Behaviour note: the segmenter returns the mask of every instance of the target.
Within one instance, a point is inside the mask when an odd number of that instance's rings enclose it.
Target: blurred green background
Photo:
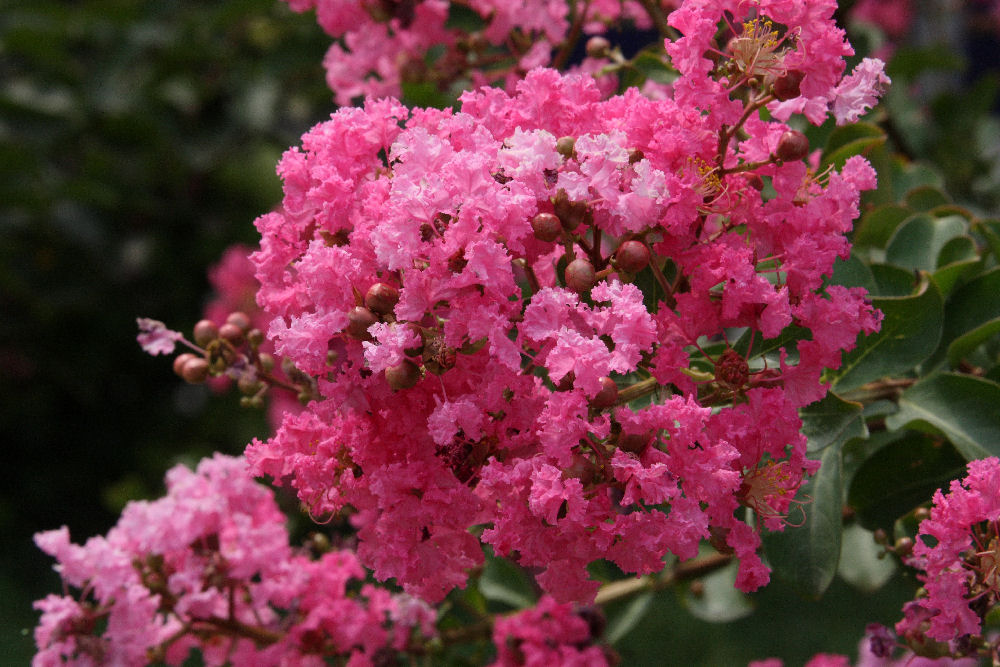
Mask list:
[[[33,653],[31,601],[60,589],[49,558],[34,549],[32,533],[68,524],[76,542],[107,531],[128,499],[159,496],[164,471],[178,461],[192,462],[214,450],[237,454],[251,438],[267,434],[263,414],[239,409],[234,396],[218,398],[173,378],[168,359],[145,356],[135,342],[135,317],[151,317],[185,330],[199,318],[208,290],[206,270],[232,242],[256,243],[253,219],[280,202],[280,187],[273,168],[281,152],[334,109],[320,63],[329,41],[310,14],[297,16],[276,0],[227,0],[211,3],[184,0],[0,1],[0,422],[6,472],[0,494],[0,664],[26,664]],[[800,600],[779,582],[759,595],[755,614],[711,625],[688,612],[722,620],[730,615],[701,609],[685,589],[646,601],[645,618],[618,646],[627,664],[745,664],[746,659],[780,655],[797,665],[819,650],[853,653],[867,621],[896,621],[900,603],[912,594],[913,581],[898,575],[874,598],[839,582],[821,602]],[[995,210],[1000,197],[1000,125],[990,113],[996,98],[996,79],[989,71],[962,85],[970,63],[954,46],[917,45],[900,52],[890,71],[897,83],[888,101],[888,127],[910,159],[930,159],[953,196],[981,211]],[[876,49],[879,34],[862,28],[855,39]],[[946,76],[930,96],[927,72]],[[980,36],[996,46],[994,32]]]

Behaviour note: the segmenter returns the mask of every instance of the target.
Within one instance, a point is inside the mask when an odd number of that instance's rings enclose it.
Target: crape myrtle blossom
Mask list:
[[[504,81],[509,89],[530,69],[555,63],[563,66],[580,37],[603,34],[609,26],[627,24],[646,30],[652,26],[649,14],[636,0],[594,0],[583,4],[566,0],[473,0],[465,3],[447,0],[285,0],[296,13],[315,9],[319,25],[335,40],[324,58],[327,80],[338,104],[347,105],[363,97],[399,96],[405,83],[429,84],[447,92],[454,84],[482,85]],[[595,72],[611,61],[605,56],[587,58],[577,66],[583,71]],[[678,4],[675,0],[660,0],[652,5],[657,13],[667,13]]]
[[[302,414],[287,415],[274,437],[247,448],[252,472],[291,486],[317,519],[349,508],[359,535],[358,556],[382,581],[393,577],[407,592],[438,602],[483,561],[482,543],[536,571],[540,586],[558,602],[590,601],[597,587],[584,568],[601,557],[637,574],[660,571],[666,554],[692,558],[704,538],[740,559],[736,587],[749,592],[767,583],[770,574],[759,557],[760,530],[783,530],[803,478],[818,466],[807,458],[797,409],[825,396],[822,369],[835,368],[861,332],[875,332],[881,319],[860,288],[823,287],[835,259],[850,253],[845,234],[858,214],[859,192],[875,186],[875,172],[861,156],[849,159],[839,171],[815,172],[804,135],[760,113],[767,106],[820,123],[838,98],[857,97],[843,114],[861,113],[879,87],[844,78],[843,58],[852,51],[832,19],[834,3],[796,0],[748,2],[687,2],[669,18],[684,37],[665,46],[680,74],[671,96],[650,100],[634,89],[607,99],[592,78],[535,68],[510,92],[492,87],[462,94],[460,111],[408,108],[388,97],[339,111],[306,134],[280,161],[285,195],[282,209],[257,219],[262,244],[256,255],[259,306],[276,316],[269,328],[277,352],[315,380],[318,396]],[[796,326],[802,338],[764,357],[752,350]]]
[[[366,573],[350,551],[326,551],[318,559],[289,546],[285,522],[271,491],[248,476],[244,459],[219,455],[202,461],[194,472],[180,465],[167,473],[167,496],[154,501],[130,503],[107,536],[90,538],[83,546],[71,543],[67,528],[37,534],[36,544],[59,562],[57,568],[66,586],[80,591],[78,597],[51,595],[34,605],[43,613],[34,635],[39,648],[34,665],[137,665],[160,661],[180,665],[197,648],[206,665],[325,665],[325,657],[340,656],[356,666],[374,664],[382,654],[408,651],[411,641],[434,636],[435,611],[407,594],[393,594],[364,582]]]
[[[974,651],[981,640],[984,618],[1000,601],[1000,530],[1000,460],[992,457],[968,463],[966,477],[952,482],[947,492],[939,490],[935,493],[929,517],[923,520],[907,564],[918,569],[926,595],[904,605],[904,618],[895,625],[896,633],[917,652],[933,651],[936,641],[948,644],[944,652],[959,655]]]

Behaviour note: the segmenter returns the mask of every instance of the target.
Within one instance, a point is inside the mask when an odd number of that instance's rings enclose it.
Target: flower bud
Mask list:
[[[604,58],[608,56],[610,51],[611,45],[607,39],[601,36],[593,36],[586,42],[586,55],[592,58]]]
[[[244,312],[236,311],[231,313],[227,316],[226,323],[236,325],[241,331],[245,332],[248,331],[251,325],[251,320]]]
[[[599,380],[601,387],[599,391],[590,402],[591,407],[600,410],[614,405],[618,399],[618,388],[614,380],[606,376],[602,376]]]
[[[358,306],[351,309],[348,314],[349,321],[345,331],[348,336],[355,339],[364,340],[370,339],[367,329],[373,324],[377,322],[377,318],[375,314],[366,307]]]
[[[804,72],[797,70],[789,70],[775,81],[773,85],[773,93],[776,98],[781,101],[789,100],[800,96],[800,86],[801,82],[804,77]]]
[[[535,237],[541,241],[550,242],[554,241],[561,236],[563,229],[559,218],[555,215],[551,213],[539,213],[532,219],[531,224]]]
[[[576,138],[569,136],[563,136],[558,139],[556,143],[556,151],[566,159],[571,159],[574,155]]]
[[[219,337],[225,340],[234,346],[238,346],[242,344],[244,340],[244,330],[236,324],[228,321],[219,328]]]
[[[258,360],[261,368],[264,372],[269,373],[275,368],[275,358],[271,354],[265,353],[260,353],[258,356]]]
[[[801,132],[794,130],[788,130],[780,138],[775,154],[780,160],[787,162],[800,160],[806,157],[809,151],[809,143],[807,137]]]
[[[176,357],[173,362],[173,370],[176,375],[183,377],[183,368],[186,363],[194,359],[200,358],[198,356],[192,353],[183,353]]]
[[[644,243],[636,240],[629,240],[621,244],[615,254],[615,264],[617,269],[630,273],[637,273],[641,271],[649,264],[650,258],[650,251]]]
[[[400,364],[385,369],[385,376],[390,388],[397,391],[410,388],[416,385],[420,378],[420,369],[416,364],[408,360],[404,360]]]
[[[265,335],[260,329],[254,328],[247,333],[247,339],[251,346],[256,348],[263,344],[265,340]]]
[[[652,438],[649,433],[640,434],[628,433],[622,433],[617,444],[618,448],[624,451],[638,455],[645,451]]]
[[[263,383],[260,382],[253,373],[246,373],[241,375],[237,382],[238,391],[245,396],[251,396],[256,394],[263,387]]]
[[[568,264],[565,271],[565,280],[566,286],[575,291],[582,294],[589,292],[596,282],[596,272],[592,263],[585,259],[577,258]]]
[[[895,541],[894,549],[895,553],[901,558],[906,558],[912,553],[914,546],[914,542],[912,538],[906,537],[902,537]]]
[[[207,379],[209,372],[209,364],[207,360],[201,357],[195,357],[186,361],[183,365],[181,371],[181,376],[187,382],[193,384],[198,384],[202,383]]]
[[[194,342],[201,347],[206,347],[212,341],[219,337],[219,329],[215,323],[208,319],[202,319],[195,324],[193,334]]]
[[[399,300],[399,291],[394,287],[385,283],[379,282],[371,286],[366,294],[364,301],[366,306],[372,311],[381,315],[385,315],[391,312]]]

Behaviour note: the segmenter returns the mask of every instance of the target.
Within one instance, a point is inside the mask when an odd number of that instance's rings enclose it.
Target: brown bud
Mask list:
[[[576,138],[569,136],[563,136],[558,139],[556,143],[556,149],[564,158],[569,159],[574,156]]]
[[[642,242],[635,240],[629,240],[621,244],[615,254],[615,264],[618,269],[630,273],[637,273],[641,271],[649,264],[650,258],[650,252],[647,246]]]
[[[345,331],[348,336],[355,339],[366,340],[370,339],[367,329],[373,324],[377,322],[377,317],[372,311],[365,307],[357,306],[348,311],[349,321]]]
[[[202,319],[195,324],[193,334],[194,342],[201,347],[205,347],[212,341],[219,337],[219,329],[213,321],[206,319]]]
[[[903,537],[896,540],[894,547],[895,553],[901,558],[905,558],[911,554],[914,547],[914,542],[912,538],[907,537]]]
[[[557,194],[553,201],[555,212],[561,222],[564,229],[571,232],[581,225],[590,221],[591,214],[586,202],[569,200],[568,196],[564,190],[560,190]]]
[[[385,283],[379,282],[371,286],[365,296],[365,305],[372,311],[381,315],[386,315],[392,311],[399,299],[399,291],[394,287]]]
[[[618,396],[618,388],[614,380],[606,376],[602,376],[599,380],[601,387],[600,391],[591,399],[590,404],[593,408],[600,410],[612,406],[617,402]]]
[[[637,454],[641,454],[647,447],[651,441],[651,437],[649,433],[641,434],[628,434],[624,433],[620,436],[617,447],[626,452]]]
[[[799,97],[800,93],[800,85],[805,73],[799,70],[789,70],[775,81],[773,85],[773,94],[779,100],[784,101]]]
[[[258,380],[254,374],[250,373],[246,373],[241,375],[237,382],[238,391],[245,396],[251,396],[257,393],[264,385]]]
[[[219,328],[219,337],[227,341],[234,346],[238,346],[242,344],[244,340],[244,330],[236,324],[228,321]]]
[[[551,213],[543,213],[538,214],[532,219],[531,224],[535,237],[542,241],[549,242],[554,241],[560,237],[563,230],[562,225],[558,217]]]
[[[254,328],[247,333],[247,339],[251,346],[256,348],[263,344],[265,340],[265,335],[260,329]]]
[[[258,360],[261,368],[264,372],[269,373],[274,369],[275,365],[275,358],[271,354],[265,353],[260,353],[258,356]]]
[[[775,154],[780,160],[787,162],[800,160],[806,157],[809,151],[809,143],[807,137],[801,132],[794,130],[787,130],[780,138]]]
[[[207,379],[209,372],[209,364],[207,360],[201,357],[195,357],[185,362],[181,370],[181,375],[186,382],[193,384],[198,384],[202,383]]]
[[[758,191],[763,190],[764,186],[764,182],[762,178],[757,174],[749,174],[745,177],[747,185]]]
[[[589,292],[596,282],[596,272],[592,263],[585,259],[578,258],[570,262],[567,266],[565,272],[565,280],[566,286],[575,291],[582,294]]]
[[[593,36],[586,43],[586,55],[593,58],[603,58],[608,56],[610,51],[611,45],[607,39],[601,36]]]
[[[179,376],[183,377],[183,368],[185,364],[191,360],[199,358],[198,356],[192,353],[182,353],[175,358],[173,362],[173,372]]]
[[[248,331],[251,325],[251,320],[244,312],[236,311],[231,313],[227,316],[226,323],[235,325],[244,332]]]
[[[410,388],[416,385],[421,376],[419,367],[414,363],[408,360],[404,360],[400,364],[385,369],[385,376],[390,388],[397,391]]]

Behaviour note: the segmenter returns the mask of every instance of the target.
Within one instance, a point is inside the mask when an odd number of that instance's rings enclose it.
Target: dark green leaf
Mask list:
[[[803,423],[802,432],[808,437],[808,451],[815,452],[833,445],[843,445],[847,440],[857,437],[864,438],[868,435],[862,412],[862,404],[844,400],[830,391],[825,398],[801,409],[800,414]]]
[[[653,592],[645,592],[628,601],[621,610],[609,615],[608,621],[604,635],[604,640],[609,644],[614,644],[630,632],[644,616],[654,596]]]
[[[853,242],[855,248],[861,249],[870,247],[884,248],[889,239],[901,223],[914,212],[910,209],[897,204],[889,204],[871,209],[863,215],[855,227]]]
[[[943,434],[968,461],[1000,454],[1000,384],[973,376],[950,373],[939,373],[921,380],[906,390],[899,399],[900,411],[888,417],[885,422],[890,429],[909,428]]]
[[[883,264],[871,264],[869,267],[876,282],[877,288],[874,294],[881,297],[902,297],[910,295],[917,283],[917,278],[914,273],[893,265]]]
[[[991,338],[997,331],[997,320],[1000,320],[1000,267],[995,267],[956,289],[946,305],[946,316],[942,344],[947,347],[948,362],[954,367],[977,347]]]
[[[879,297],[873,299],[873,305],[885,314],[880,331],[874,335],[860,337],[856,348],[845,356],[841,369],[834,373],[833,387],[840,393],[884,377],[906,372],[932,355],[937,347],[940,339],[943,322],[943,306],[941,294],[934,282],[925,275],[915,294],[907,297]]]
[[[917,214],[902,223],[890,239],[886,248],[886,262],[907,269],[933,271],[937,266],[938,255],[947,242],[956,237],[965,234],[969,223],[961,216],[950,216],[942,218],[935,218],[928,214]]]
[[[805,514],[804,524],[797,527],[788,526],[782,533],[769,533],[764,536],[764,545],[768,560],[776,575],[787,581],[802,595],[814,599],[819,598],[832,581],[836,572],[841,548],[842,516],[841,447],[835,446],[824,449],[819,455],[821,466],[816,475],[801,487],[798,495],[800,499],[811,498],[811,502],[803,506]]]
[[[753,610],[753,605],[749,598],[734,586],[738,570],[738,563],[734,560],[723,567],[701,578],[703,588],[699,595],[692,594],[689,587],[684,587],[680,592],[682,601],[686,609],[696,618],[713,623],[731,622],[749,615]],[[702,549],[703,553],[709,553],[711,549]]]
[[[950,204],[951,200],[939,189],[932,186],[921,186],[907,192],[905,200],[907,206],[917,211],[929,211],[937,207]]]
[[[863,287],[871,294],[877,293],[877,286],[870,267],[853,255],[846,260],[837,259],[834,264],[832,275],[830,279],[830,283],[847,287]]]
[[[861,524],[871,530],[879,528],[890,531],[897,518],[931,499],[933,492],[961,474],[966,462],[949,444],[920,433],[910,432],[878,450],[863,462],[853,477],[849,487],[848,504],[854,509]]]
[[[482,574],[479,580],[479,590],[486,599],[505,604],[517,610],[535,605],[535,593],[530,581],[524,571],[513,563],[506,559],[497,557],[491,557],[486,560]]]
[[[939,251],[937,261],[937,266],[941,267],[958,262],[963,262],[972,259],[978,259],[978,254],[975,241],[971,236],[965,235],[961,235],[948,240]]]

